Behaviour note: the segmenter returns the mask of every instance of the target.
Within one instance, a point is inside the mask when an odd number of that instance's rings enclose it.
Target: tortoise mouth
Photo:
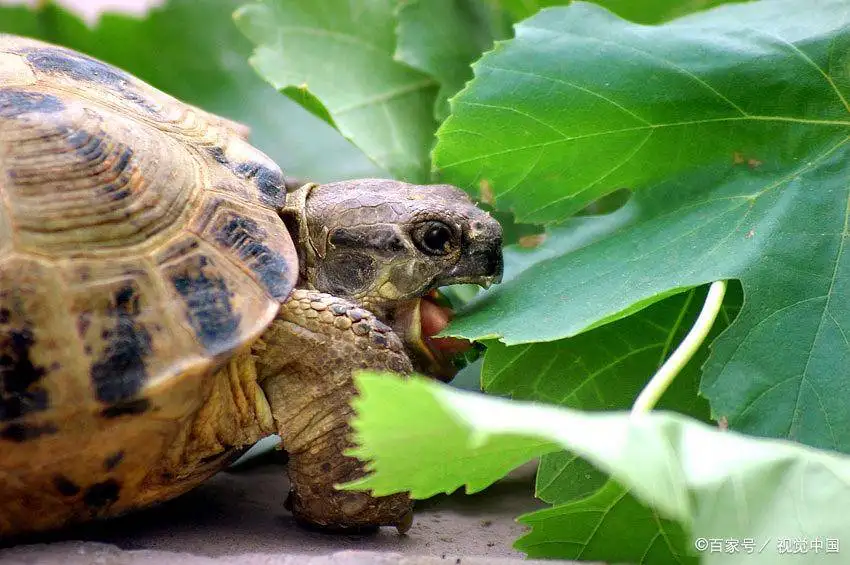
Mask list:
[[[446,382],[451,381],[462,366],[457,360],[474,345],[465,339],[434,337],[448,325],[454,314],[438,291],[432,290],[424,296],[405,301],[395,310],[395,329],[402,337],[415,368],[419,372]]]

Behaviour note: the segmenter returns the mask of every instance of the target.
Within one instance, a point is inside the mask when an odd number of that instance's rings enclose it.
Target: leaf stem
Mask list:
[[[631,410],[632,415],[645,413],[651,410],[676,377],[681,370],[693,356],[704,341],[715,321],[721,308],[727,285],[725,281],[715,281],[710,287],[702,309],[694,325],[670,357],[662,365],[639,395]]]

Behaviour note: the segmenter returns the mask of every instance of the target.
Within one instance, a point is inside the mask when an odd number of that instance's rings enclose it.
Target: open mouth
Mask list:
[[[467,340],[444,337],[434,337],[448,325],[453,316],[453,312],[447,300],[435,289],[422,297],[411,300],[396,319],[404,325],[405,340],[414,357],[413,361],[418,371],[446,382],[450,381],[466,363],[465,355],[473,349],[473,344]]]

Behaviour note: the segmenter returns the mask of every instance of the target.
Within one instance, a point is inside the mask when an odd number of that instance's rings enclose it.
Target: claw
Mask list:
[[[412,528],[413,520],[413,511],[411,508],[395,525],[399,534],[403,535]]]

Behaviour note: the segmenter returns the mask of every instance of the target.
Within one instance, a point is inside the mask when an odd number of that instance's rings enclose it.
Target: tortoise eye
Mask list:
[[[453,234],[451,228],[442,222],[436,221],[428,221],[423,223],[418,232],[417,242],[420,249],[424,252],[433,255],[444,255],[450,253]]]

